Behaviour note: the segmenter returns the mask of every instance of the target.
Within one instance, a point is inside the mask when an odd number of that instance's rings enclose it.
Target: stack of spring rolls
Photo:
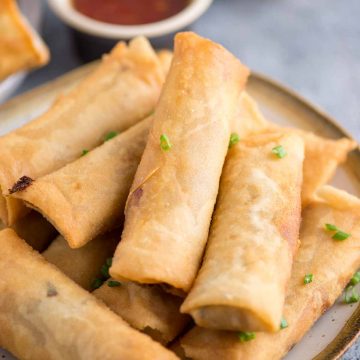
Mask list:
[[[43,115],[0,139],[0,149],[4,155],[0,160],[0,217],[8,227],[0,232],[0,344],[20,359],[281,359],[325,310],[333,304],[348,283],[356,283],[355,271],[360,267],[360,199],[326,184],[356,144],[350,139],[326,139],[299,129],[283,128],[269,122],[263,117],[255,102],[245,91],[249,70],[223,47],[193,33],[180,33],[175,38],[174,52],[155,53],[145,38],[136,38],[127,45],[119,43],[91,75],[62,97]],[[355,290],[348,288],[347,302],[357,301]]]

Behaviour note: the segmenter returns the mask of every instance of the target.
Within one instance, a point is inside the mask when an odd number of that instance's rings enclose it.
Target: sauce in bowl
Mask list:
[[[180,12],[189,4],[189,0],[73,0],[73,5],[75,9],[84,15],[99,21],[119,25],[135,25],[152,23],[160,21],[172,16]]]

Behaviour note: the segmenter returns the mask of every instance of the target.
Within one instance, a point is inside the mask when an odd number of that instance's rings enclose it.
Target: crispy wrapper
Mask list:
[[[119,226],[122,221],[126,201],[135,173],[145,146],[149,129],[152,119],[148,118],[100,146],[79,159],[56,171],[38,179],[23,191],[18,192],[13,195],[24,201],[29,206],[42,213],[57,229],[64,237],[72,248],[79,248],[100,234]]]
[[[300,136],[289,134],[261,134],[246,139],[233,146],[229,151],[223,170],[217,203],[213,218],[203,264],[192,288],[181,308],[182,312],[191,314],[198,326],[216,329],[244,331],[277,331],[282,316],[286,285],[290,277],[293,255],[297,248],[301,213],[301,197],[302,171],[304,155],[304,145]],[[279,158],[271,151],[280,144],[288,153],[285,157]]]
[[[198,269],[207,238],[211,216],[216,198],[222,167],[228,147],[232,121],[238,104],[240,93],[245,84],[249,71],[222,47],[192,33],[181,33],[176,36],[173,61],[158,105],[155,112],[153,126],[127,202],[125,226],[121,241],[116,251],[111,271],[112,276],[120,281],[124,279],[142,283],[162,283],[185,292],[189,290]],[[166,135],[172,145],[170,150],[166,151],[160,145],[161,135]]]
[[[342,191],[326,185],[317,192],[317,200],[309,205],[303,212],[303,218],[300,234],[301,245],[295,257],[291,280],[288,288],[284,311],[284,317],[288,323],[288,327],[276,333],[257,333],[254,340],[247,342],[240,342],[237,333],[203,329],[197,327],[190,331],[181,341],[182,348],[188,358],[196,360],[209,360],[216,359],[230,360],[235,359],[250,360],[271,360],[280,359],[299,341],[315,322],[335,301],[360,265],[360,203],[359,199]],[[332,238],[333,233],[325,230],[325,223],[335,224],[338,228],[351,234],[349,238],[343,241],[337,241]],[[313,282],[305,286],[304,281],[305,274],[313,274]]]
[[[269,128],[265,131],[276,132],[282,132],[295,133],[303,138],[305,145],[305,155],[303,171],[302,207],[306,207],[314,198],[316,191],[330,181],[335,173],[338,166],[346,161],[348,153],[355,149],[358,145],[356,141],[347,138],[333,139],[325,138],[304,130],[296,128],[288,128],[280,127],[274,124],[269,124]]]
[[[108,258],[111,258],[113,254],[120,237],[120,231],[114,231],[112,232],[98,237],[88,244],[79,249],[71,249],[68,244],[62,236],[58,236],[42,254],[46,260],[55,265],[66,275],[86,290],[92,290],[92,286],[94,279],[101,276],[101,268]]]
[[[29,24],[26,19],[22,16],[15,0],[1,0],[0,5],[0,77],[0,81],[10,75],[17,72],[44,65],[49,61],[49,52],[47,47],[42,40]]]
[[[335,173],[338,166],[346,161],[348,153],[353,150],[358,146],[356,141],[346,138],[342,138],[337,140],[324,138],[309,132],[298,130],[297,132],[303,137],[305,144],[304,179],[302,194],[302,203],[304,207],[314,199],[314,195],[319,188],[329,182]]]
[[[167,74],[170,68],[173,56],[173,55],[172,51],[168,50],[161,50],[157,52],[158,57],[163,69],[164,73]]]
[[[10,229],[0,231],[0,270],[2,275],[0,281],[0,329],[0,345],[22,359],[59,359],[105,359],[109,360],[118,359],[176,359],[175,355],[145,335],[140,333],[133,329],[104,305],[69,279],[54,266],[45,261],[43,257],[34,251]]]
[[[173,340],[184,328],[189,321],[189,317],[179,313],[181,299],[166,292],[158,286],[149,286],[130,283],[123,283],[116,287],[111,287],[111,278],[99,288],[92,293],[110,308],[134,328],[146,333],[156,340],[165,344]],[[98,237],[79,249],[71,249],[61,235],[57,237],[43,254],[46,260],[57,266],[59,270],[82,287],[88,290],[93,290],[95,279],[104,279],[104,275],[101,270],[108,259],[112,256],[120,237],[119,230]]]
[[[0,187],[4,196],[15,191],[23,189],[30,181],[50,173],[79,158],[85,148],[89,150],[101,144],[104,140],[105,135],[111,131],[121,132],[139,121],[152,111],[158,99],[165,75],[160,61],[146,39],[142,38],[136,38],[127,46],[123,43],[119,43],[109,55],[105,56],[100,66],[89,76],[66,95],[60,97],[46,113],[22,127],[0,138]],[[12,224],[25,212],[24,205],[18,199],[6,197],[7,210],[4,206],[4,202],[0,201],[0,217],[5,223]]]
[[[238,134],[241,140],[242,139],[252,135],[267,131],[270,127],[270,123],[265,119],[258,106],[254,99],[245,91],[243,91],[240,97],[240,102],[236,112],[232,127],[232,131]]]
[[[164,344],[168,343],[181,333],[190,320],[188,316],[180,313],[179,309],[182,301],[182,299],[166,292],[160,287],[156,285],[141,285],[129,282],[124,282],[119,286],[113,287],[109,287],[109,281],[93,292],[93,294],[100,299],[113,311],[120,316],[133,327],[146,333],[154,339]]]
[[[85,156],[50,174],[38,179],[23,191],[16,192],[13,196],[24,201],[29,206],[42,213],[59,231],[73,248],[80,247],[100,234],[118,225],[122,220],[126,199],[144,148],[152,119],[148,118],[121,134],[111,141],[105,143]],[[260,114],[254,101],[244,92],[240,99],[239,113],[236,118],[236,124],[242,123],[237,130],[241,138],[262,131],[268,124]],[[167,63],[162,66],[166,72],[168,64],[171,59],[171,52],[162,51],[158,53],[159,59]]]

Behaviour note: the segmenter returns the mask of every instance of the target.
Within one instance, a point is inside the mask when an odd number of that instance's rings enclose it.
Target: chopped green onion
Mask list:
[[[312,282],[313,280],[313,274],[306,274],[304,277],[304,284],[308,284]]]
[[[232,133],[230,136],[230,138],[228,147],[230,148],[236,144],[240,141],[240,138],[238,134],[236,133]]]
[[[113,280],[109,280],[107,283],[108,286],[111,287],[116,287],[121,285],[121,283],[117,281]]]
[[[336,226],[332,224],[325,224],[325,229],[329,231],[336,231],[336,232],[332,237],[333,239],[338,241],[342,241],[346,239],[352,235],[338,229],[337,226]]]
[[[164,134],[163,133],[160,137],[160,146],[163,151],[169,151],[171,149],[172,145],[170,142],[169,138]]]
[[[325,224],[325,226],[326,230],[331,231],[338,231],[338,229],[335,225],[331,224],[327,224],[329,223]]]
[[[274,154],[279,158],[284,158],[287,154],[287,153],[283,146],[281,145],[279,145],[277,146],[272,149],[272,153]]]
[[[105,135],[104,140],[104,142],[108,141],[117,136],[118,134],[118,132],[114,131],[110,131],[109,133]]]
[[[84,156],[89,153],[89,150],[85,149],[83,149],[82,152],[81,156]]]
[[[91,286],[92,290],[95,290],[102,286],[104,282],[105,281],[99,278],[95,278],[92,283]]]
[[[112,258],[107,258],[106,261],[106,265],[109,267],[111,267],[112,263]]]
[[[254,332],[239,332],[238,335],[238,337],[241,342],[245,342],[255,339],[256,335]]]
[[[102,277],[103,275],[104,280],[106,280],[110,277],[109,272],[109,268],[111,267],[112,263],[112,258],[108,258],[105,263],[101,268],[100,270]]]
[[[360,271],[357,271],[351,279],[349,283],[349,285],[350,285],[354,286],[360,282]]]
[[[281,330],[286,328],[288,327],[288,323],[286,319],[284,318],[283,317],[280,324],[280,328]]]
[[[345,290],[345,295],[344,302],[347,304],[355,303],[359,301],[360,297],[358,293],[357,293],[352,285]]]
[[[347,233],[340,230],[338,230],[332,237],[334,240],[341,241],[346,240],[350,235],[351,237],[351,235]]]
[[[109,267],[105,265],[103,265],[100,270],[101,274],[105,279],[109,278],[110,274],[109,276]]]

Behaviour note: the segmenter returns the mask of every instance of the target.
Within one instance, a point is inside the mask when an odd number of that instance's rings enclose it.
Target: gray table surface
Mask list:
[[[215,0],[211,8],[192,28],[196,32],[221,43],[235,54],[252,69],[265,74],[285,84],[322,108],[336,119],[360,142],[360,0]],[[20,93],[52,79],[80,65],[81,61],[78,57],[73,39],[70,31],[46,8],[43,26],[43,36],[50,48],[52,55],[51,63],[44,68],[30,74],[16,93]],[[344,355],[343,360],[360,360],[360,340]]]

